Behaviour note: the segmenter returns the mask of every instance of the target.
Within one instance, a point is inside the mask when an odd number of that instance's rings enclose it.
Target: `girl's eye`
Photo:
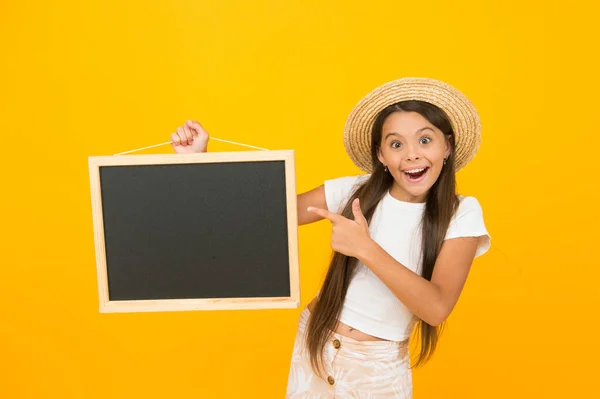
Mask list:
[[[427,143],[431,142],[431,138],[427,137],[423,137],[423,139],[422,137],[420,141],[421,143],[422,144],[429,144]]]
[[[394,141],[393,143],[392,141],[391,147],[397,149],[395,148],[400,148],[401,144],[400,142]]]

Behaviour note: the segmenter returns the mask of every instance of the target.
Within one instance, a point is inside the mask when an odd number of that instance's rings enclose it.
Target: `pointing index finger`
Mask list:
[[[313,207],[312,206],[307,208],[308,211],[316,214],[331,221],[333,223],[337,223],[340,219],[341,215],[336,214],[324,209]]]

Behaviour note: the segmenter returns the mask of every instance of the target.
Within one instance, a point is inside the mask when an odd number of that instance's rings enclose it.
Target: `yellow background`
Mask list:
[[[468,95],[479,109],[483,123],[483,144],[474,162],[458,174],[460,193],[479,197],[492,238],[491,252],[477,259],[460,302],[451,317],[433,362],[414,372],[415,398],[594,397],[598,394],[598,278],[597,241],[600,132],[598,126],[598,2],[590,1],[360,1],[65,1],[60,2],[4,0],[0,6],[0,131],[2,139],[0,162],[0,398],[282,398],[299,310],[99,314],[87,161],[89,155],[108,155],[169,140],[169,134],[189,117],[199,119],[213,136],[273,149],[296,149],[297,190],[307,190],[330,178],[358,173],[343,150],[342,131],[347,113],[360,98],[377,85],[402,76],[426,76],[448,81]],[[319,288],[329,255],[329,227],[325,222],[299,228],[303,306]],[[236,151],[244,149],[212,141],[210,151]],[[169,146],[143,152],[171,153]]]

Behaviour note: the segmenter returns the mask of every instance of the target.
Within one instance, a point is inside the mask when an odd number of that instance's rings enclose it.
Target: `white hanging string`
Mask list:
[[[270,151],[267,149],[250,145],[236,142],[217,138],[213,137],[210,137],[210,140],[213,140],[232,144],[246,147],[265,151]],[[122,155],[151,148],[167,145],[173,143],[170,141],[162,143],[136,149],[114,154],[114,156]]]

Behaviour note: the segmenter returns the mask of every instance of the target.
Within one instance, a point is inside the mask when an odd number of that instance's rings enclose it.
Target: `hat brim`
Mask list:
[[[348,116],[344,130],[344,144],[347,152],[351,159],[363,172],[371,173],[373,168],[371,156],[371,138],[372,128],[376,117],[384,109],[390,105],[407,100],[417,100],[430,103],[442,109],[448,117],[455,135],[455,171],[460,170],[472,160],[479,148],[481,141],[481,123],[477,110],[468,98],[455,88],[443,82],[427,78],[402,78],[385,84],[373,90],[360,100]]]

